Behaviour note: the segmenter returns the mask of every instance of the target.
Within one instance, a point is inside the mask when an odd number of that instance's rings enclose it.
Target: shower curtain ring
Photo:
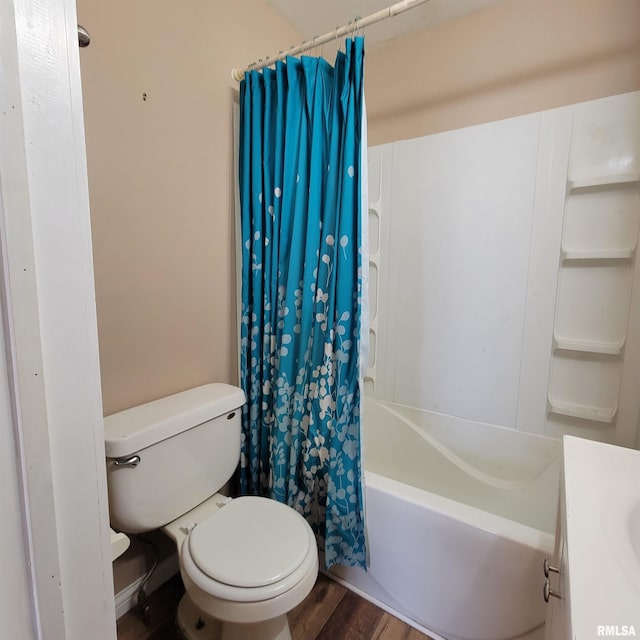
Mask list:
[[[362,16],[358,15],[354,18],[353,27],[353,28],[351,36],[352,40],[356,35],[359,27],[358,22],[361,20]]]

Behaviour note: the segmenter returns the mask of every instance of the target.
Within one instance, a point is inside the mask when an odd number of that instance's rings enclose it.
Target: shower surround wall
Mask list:
[[[637,383],[640,377],[640,301],[636,254],[640,213],[640,93],[636,92],[515,118],[370,148],[370,176],[372,283],[372,348],[367,381],[369,392],[378,399],[540,434],[558,436],[568,433],[634,447],[639,413]]]

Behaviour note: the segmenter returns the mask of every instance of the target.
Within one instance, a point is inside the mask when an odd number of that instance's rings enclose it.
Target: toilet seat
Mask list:
[[[301,565],[308,551],[307,523],[295,510],[279,502],[264,498],[250,496],[233,500],[196,526],[189,537],[189,550],[192,558],[200,570],[214,580],[236,587],[260,587],[283,580]]]
[[[182,543],[180,558],[183,569],[194,584],[204,591],[218,598],[240,602],[257,602],[271,599],[293,588],[317,565],[317,554],[314,535],[307,521],[292,508],[267,498],[249,496],[235,499],[197,524]]]

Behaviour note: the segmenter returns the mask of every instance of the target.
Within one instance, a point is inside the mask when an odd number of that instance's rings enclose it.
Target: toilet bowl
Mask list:
[[[231,500],[220,495],[215,495],[197,508],[197,513],[190,512],[162,528],[177,543],[180,569],[186,592],[180,605],[179,628],[189,640],[198,638],[230,640],[291,640],[286,614],[306,597],[314,585],[318,570],[318,556],[313,532],[302,516],[287,506],[266,498],[244,497]]]
[[[301,602],[313,588],[318,570],[318,556],[314,534],[305,519],[291,507],[266,498],[251,496],[230,499],[217,492],[234,474],[240,455],[240,410],[245,400],[243,391],[227,384],[214,383],[183,392],[105,417],[105,442],[111,525],[120,532],[137,533],[162,528],[176,543],[180,569],[186,591],[178,609],[178,626],[188,640],[291,640],[286,614]]]

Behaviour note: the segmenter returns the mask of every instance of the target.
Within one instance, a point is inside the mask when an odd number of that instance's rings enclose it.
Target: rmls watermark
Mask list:
[[[637,635],[635,625],[597,625],[597,637],[636,637]]]

